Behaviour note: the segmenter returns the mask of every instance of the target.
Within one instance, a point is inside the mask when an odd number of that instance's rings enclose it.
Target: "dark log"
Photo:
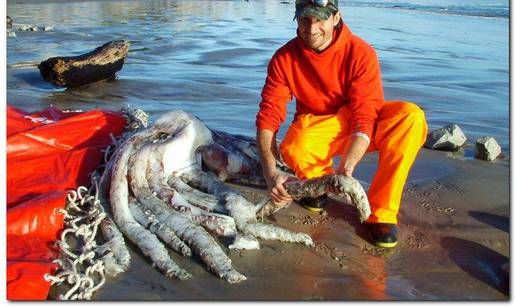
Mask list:
[[[107,80],[116,78],[116,73],[121,70],[124,63],[124,60],[127,55],[130,43],[123,40],[117,40],[105,44],[88,53],[79,56],[61,57],[52,57],[40,63],[38,67],[43,78],[47,81],[57,86],[68,87],[75,87],[103,80]]]

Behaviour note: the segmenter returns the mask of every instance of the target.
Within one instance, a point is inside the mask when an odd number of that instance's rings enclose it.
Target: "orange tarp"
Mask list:
[[[64,208],[67,191],[81,185],[90,186],[90,174],[99,166],[103,156],[102,150],[111,143],[110,133],[116,136],[122,132],[126,121],[121,113],[103,110],[94,110],[86,112],[64,112],[52,107],[37,113],[26,113],[11,106],[7,106],[7,173],[6,177],[7,203],[7,279],[7,300],[46,300],[51,284],[43,279],[44,274],[52,273],[56,266],[52,261],[59,255],[53,245],[63,228],[63,216],[55,211],[59,208]]]

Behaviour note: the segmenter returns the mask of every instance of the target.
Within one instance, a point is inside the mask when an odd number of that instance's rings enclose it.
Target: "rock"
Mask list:
[[[431,149],[448,150],[454,151],[459,149],[463,145],[464,145],[467,139],[466,137],[458,125],[454,124],[452,125],[448,125],[437,129],[433,131],[428,135],[427,140],[424,146]]]
[[[17,36],[15,32],[13,31],[9,31],[8,33],[8,37],[16,37]]]
[[[20,31],[28,31],[31,27],[32,26],[28,25],[23,24],[19,26],[18,29]]]
[[[41,30],[45,31],[49,31],[53,30],[53,26],[45,26],[39,27],[35,25],[25,24],[19,24],[17,28],[18,31],[37,31]],[[7,24],[8,26],[6,27],[11,28],[12,26],[12,19],[11,22],[11,27],[9,24],[9,20],[8,18]]]
[[[493,137],[489,137],[485,136],[480,138],[476,140],[475,149],[475,158],[484,160],[489,161],[495,160],[501,153],[501,148],[497,142]]]
[[[17,30],[22,31],[37,31],[39,30],[37,26],[28,24],[20,24],[17,29]]]
[[[7,24],[7,28],[11,28],[12,26],[12,20],[8,15],[6,19]]]

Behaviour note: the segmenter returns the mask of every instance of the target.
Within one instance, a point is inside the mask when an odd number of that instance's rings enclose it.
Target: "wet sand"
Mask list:
[[[454,156],[448,153],[423,149],[418,157],[406,187],[399,216],[399,245],[393,249],[383,249],[370,244],[367,230],[359,222],[354,208],[334,199],[321,214],[311,213],[295,204],[270,216],[267,221],[294,230],[310,234],[316,243],[315,249],[295,244],[260,240],[261,250],[241,251],[227,250],[229,242],[221,241],[237,270],[247,276],[248,280],[232,285],[209,273],[199,258],[183,258],[171,252],[174,260],[194,276],[191,280],[183,281],[166,278],[150,265],[147,259],[131,245],[132,261],[129,271],[108,282],[96,295],[95,300],[361,300],[508,300],[508,272],[502,268],[509,260],[509,163],[507,159],[489,162]],[[366,182],[371,178],[377,157],[374,153],[366,156],[356,173],[356,177]],[[255,201],[266,195],[263,190],[242,187],[246,197]]]

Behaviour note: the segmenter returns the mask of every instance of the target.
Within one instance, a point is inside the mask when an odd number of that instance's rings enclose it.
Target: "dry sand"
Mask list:
[[[169,280],[161,274],[131,245],[132,261],[129,271],[108,282],[96,295],[96,300],[509,300],[508,271],[502,268],[509,260],[509,159],[488,162],[453,156],[447,153],[423,149],[412,171],[405,189],[399,220],[399,245],[393,249],[378,248],[370,244],[367,230],[359,223],[354,207],[333,200],[322,214],[311,213],[295,204],[270,216],[268,221],[290,229],[310,234],[316,243],[315,248],[273,241],[261,241],[261,250],[242,251],[226,250],[236,269],[247,276],[249,280],[233,285],[223,281],[207,271],[199,258],[184,258],[173,255],[178,264],[194,275],[190,281]],[[368,154],[356,173],[358,178],[367,179],[372,177],[377,156]],[[244,192],[248,197],[256,199],[265,196],[264,191],[245,188]],[[230,243],[222,241],[224,247]]]

